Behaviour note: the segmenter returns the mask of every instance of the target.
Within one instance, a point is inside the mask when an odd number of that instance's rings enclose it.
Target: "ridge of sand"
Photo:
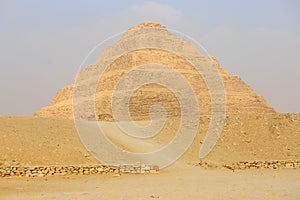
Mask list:
[[[66,165],[70,164],[77,165],[100,164],[85,148],[81,142],[75,128],[72,120],[32,117],[0,117],[0,165],[4,165],[8,166],[13,165]],[[229,165],[235,162],[244,161],[294,160],[300,160],[300,115],[294,114],[277,114],[259,115],[236,115],[228,116],[221,136],[213,150],[204,160],[220,166],[225,164]],[[192,145],[180,160],[185,163],[199,163],[198,153],[206,131],[209,122],[208,118],[202,120],[200,125],[199,132]],[[110,135],[110,139],[117,145],[129,151],[140,151],[142,146],[136,145],[138,141],[120,137],[120,133],[114,125],[109,122],[100,122],[105,124],[107,130],[114,130],[114,135]],[[144,151],[149,151],[159,146],[172,139],[173,126],[171,125],[164,130],[165,134],[162,136],[144,144]]]

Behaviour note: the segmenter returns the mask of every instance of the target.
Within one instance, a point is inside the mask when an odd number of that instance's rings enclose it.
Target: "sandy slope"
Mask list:
[[[0,150],[1,154],[0,159],[0,164],[5,165],[58,165],[63,163],[67,164],[78,164],[97,163],[94,158],[89,155],[86,149],[85,149],[76,133],[75,128],[71,120],[28,117],[0,117]]]
[[[71,164],[78,165],[93,164],[98,163],[83,146],[78,136],[72,120],[31,117],[0,117],[0,165],[66,165]],[[290,114],[269,114],[267,115],[234,115],[227,118],[221,137],[211,153],[204,159],[220,165],[240,161],[265,160],[300,160],[300,115]],[[110,139],[120,147],[130,151],[141,152],[147,152],[165,144],[172,139],[177,119],[174,119],[172,124],[171,121],[159,136],[151,140],[138,141],[125,136],[111,123],[103,122],[105,131]],[[203,116],[198,132],[197,136],[189,149],[182,158],[183,162],[188,163],[197,163],[199,149],[207,130],[209,119]]]
[[[170,167],[162,170],[160,174],[144,175],[122,175],[116,178],[112,175],[69,176],[59,176],[39,178],[16,177],[12,178],[0,178],[0,199],[132,199],[276,199],[300,199],[300,171],[291,169],[279,170],[242,170],[234,171],[222,169],[204,169],[200,167],[194,167],[191,163],[199,162],[197,155],[210,119],[204,117],[201,121],[199,132],[192,145],[182,158]],[[0,117],[0,165],[76,165],[99,164],[84,147],[78,136],[72,120],[31,117]],[[237,115],[228,117],[221,137],[214,149],[204,160],[221,165],[238,161],[265,160],[300,160],[300,116],[293,114],[273,114],[271,115]],[[148,151],[162,145],[173,137],[172,132],[178,119],[174,119],[163,131],[162,135],[151,140],[140,143],[125,136],[121,136],[119,130],[109,122],[102,122],[109,138],[119,146],[134,151]]]

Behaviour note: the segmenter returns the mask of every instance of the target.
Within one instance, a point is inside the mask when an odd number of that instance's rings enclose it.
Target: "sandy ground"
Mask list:
[[[0,199],[4,200],[43,199],[141,199],[274,199],[300,199],[300,170],[251,170],[237,171],[233,172],[229,170],[205,170],[199,167],[195,167],[187,165],[176,165],[171,167],[158,174],[144,175],[123,175],[116,177],[109,175],[79,176],[64,177],[32,178],[4,178],[0,179]]]
[[[27,166],[38,165],[78,165],[97,164],[98,162],[86,149],[80,140],[73,122],[73,120],[32,117],[0,117],[0,165],[23,165]],[[261,161],[284,160],[300,160],[300,115],[292,114],[270,114],[268,115],[234,115],[228,117],[221,136],[213,150],[205,159],[205,160],[218,165],[229,164],[240,161]],[[133,152],[144,152],[165,144],[172,139],[172,134],[176,128],[177,122],[175,118],[166,128],[162,130],[161,136],[150,141],[142,142],[120,135],[123,134],[113,125],[108,122],[101,122],[111,141],[120,147]],[[188,163],[199,163],[198,154],[209,124],[209,118],[203,118],[200,122],[198,133],[193,143],[182,158],[183,162]],[[88,126],[85,131],[90,132]]]
[[[223,169],[205,169],[199,166],[192,166],[199,161],[197,155],[205,134],[209,120],[203,120],[200,125],[199,132],[190,148],[177,163],[163,170],[158,174],[141,175],[123,174],[118,177],[112,175],[68,176],[48,176],[41,178],[13,177],[0,178],[0,199],[91,199],[300,199],[300,170],[287,169],[277,170],[238,170],[234,171]],[[0,117],[0,166],[21,165],[29,166],[36,165],[91,165],[100,163],[83,146],[78,136],[72,120],[60,119],[52,119],[33,117]],[[239,161],[246,161],[259,160],[263,161],[274,160],[300,160],[300,115],[290,114],[282,115],[276,114],[274,115],[256,115],[232,116],[228,117],[220,139],[215,147],[205,160],[221,165]],[[130,141],[125,137],[120,136],[118,130],[107,122],[103,122],[107,132],[114,133],[109,136],[117,145],[126,147],[130,150],[140,150],[141,147],[134,145],[136,141]],[[149,148],[143,143],[145,152],[157,146],[162,144],[170,139],[169,131],[175,126],[171,125],[164,130],[166,135],[146,143],[155,145]]]

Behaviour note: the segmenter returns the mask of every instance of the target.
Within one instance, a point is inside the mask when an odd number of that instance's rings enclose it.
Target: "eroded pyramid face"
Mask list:
[[[152,64],[156,64],[166,66],[182,75],[187,81],[192,88],[201,110],[201,115],[211,115],[211,93],[204,78],[185,57],[181,55],[182,53],[192,58],[196,58],[208,69],[214,66],[218,71],[223,82],[226,95],[226,114],[257,113],[273,113],[274,111],[266,101],[262,97],[255,94],[252,89],[243,82],[239,77],[229,75],[219,64],[215,58],[207,56],[201,55],[196,47],[185,40],[174,35],[167,31],[166,27],[154,22],[147,22],[131,28],[121,37],[114,46],[114,53],[111,46],[102,52],[95,64],[85,67],[81,72],[82,76],[88,81],[94,78],[98,81],[93,91],[95,94],[94,98],[95,106],[94,114],[89,113],[83,114],[82,118],[109,121],[113,120],[112,99],[113,94],[125,95],[126,87],[115,88],[124,75],[133,70],[136,70],[135,75],[139,77],[148,72],[155,71],[162,76],[162,81],[170,79],[167,68],[158,69],[154,67],[142,68],[138,69],[138,67]],[[129,100],[128,109],[133,120],[144,120],[149,119],[149,111],[152,105],[161,104],[165,109],[167,116],[178,116],[182,114],[180,110],[180,103],[172,91],[161,84],[151,82],[142,85],[132,93]],[[63,88],[57,92],[49,106],[43,108],[34,114],[37,116],[73,118],[72,95],[76,81],[74,80],[72,84]],[[111,59],[110,63],[101,74],[100,78],[98,70],[107,58]],[[133,85],[136,80],[131,80],[127,79],[123,84],[127,85]],[[141,48],[131,49],[129,43],[136,46],[143,45]],[[128,49],[125,53],[122,44],[126,44]],[[177,84],[174,79],[172,84]],[[122,54],[118,53],[119,49]]]

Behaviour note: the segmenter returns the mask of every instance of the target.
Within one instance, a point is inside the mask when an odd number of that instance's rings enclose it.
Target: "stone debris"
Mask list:
[[[24,166],[0,166],[0,177],[22,176],[31,177],[57,176],[78,175],[106,174],[120,175],[121,173],[140,174],[148,174],[159,173],[159,167],[155,165],[147,165],[139,164],[141,165],[134,164],[136,165],[120,165],[112,166],[108,165],[90,166],[32,166],[28,167]]]
[[[300,169],[300,161],[296,160],[284,161],[242,161],[234,163],[233,163],[230,165],[221,165],[215,164],[201,160],[200,162],[194,165],[194,166],[198,166],[202,167],[206,169],[218,169],[223,168],[228,169],[233,171],[236,170],[255,169]]]
[[[200,160],[201,161],[193,166],[198,166],[208,169],[220,168],[219,167],[217,164],[215,164],[208,162]]]
[[[300,169],[300,161],[293,160],[291,161],[253,161],[249,162],[245,161],[238,162],[231,165],[225,165],[222,167],[233,170],[254,169]]]

